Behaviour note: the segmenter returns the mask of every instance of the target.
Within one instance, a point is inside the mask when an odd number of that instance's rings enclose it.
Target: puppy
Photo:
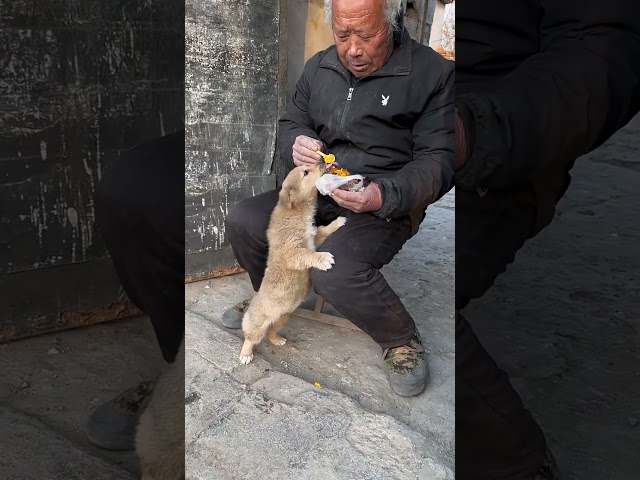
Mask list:
[[[149,404],[141,416],[136,433],[136,452],[141,466],[142,480],[179,480],[184,478],[185,461],[184,386],[184,380],[185,356],[183,339],[176,361],[160,376],[152,394]]]
[[[309,273],[310,268],[315,268],[325,271],[330,269],[334,263],[333,255],[328,252],[316,252],[316,247],[346,222],[346,217],[339,217],[328,225],[315,228],[313,224],[317,208],[317,190],[314,183],[325,173],[327,167],[324,163],[312,166],[301,166],[294,168],[284,180],[277,204],[271,216],[267,234],[269,249],[266,271],[260,288],[244,314],[242,327],[245,339],[240,355],[241,364],[248,364],[253,358],[253,348],[266,336],[273,345],[283,345],[287,341],[277,333],[287,322],[290,314],[305,300],[310,291],[311,285]]]

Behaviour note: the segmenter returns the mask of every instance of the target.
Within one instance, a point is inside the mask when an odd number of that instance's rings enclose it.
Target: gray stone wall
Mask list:
[[[176,53],[181,54],[184,45],[181,2],[156,0],[118,1],[88,0],[69,1],[13,0],[0,3],[0,140],[0,274],[89,261],[107,255],[95,227],[93,193],[109,157],[143,139],[168,133],[182,127],[184,72],[175,70]]]
[[[0,341],[107,320],[131,314],[131,309],[119,292],[119,283],[95,223],[94,192],[108,163],[122,151],[144,140],[182,129],[184,114],[184,4],[182,0],[12,0],[0,2],[0,293]]]
[[[224,226],[227,212],[236,202],[274,187],[275,179],[272,170],[278,114],[279,82],[279,2],[275,0],[252,2],[241,0],[186,0],[185,116],[186,130],[186,164],[185,168],[186,212],[186,270],[188,279],[204,278],[217,275],[235,264]]]

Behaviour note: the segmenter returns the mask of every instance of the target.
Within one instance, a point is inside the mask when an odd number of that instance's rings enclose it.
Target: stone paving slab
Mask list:
[[[20,340],[0,346],[0,479],[35,479],[39,480],[68,479],[115,479],[136,478],[138,463],[134,452],[112,452],[99,449],[88,442],[85,431],[88,415],[98,405],[143,380],[153,378],[164,366],[149,320],[143,316],[138,318],[108,323]]]
[[[118,466],[109,463],[84,450],[76,444],[33,417],[4,406],[0,406],[0,453],[0,470],[3,479],[20,480],[34,479],[43,480],[133,480],[137,477]]]
[[[186,396],[187,479],[217,479],[234,480],[254,478],[257,471],[261,477],[269,480],[328,479],[453,479],[453,471],[440,459],[448,457],[439,444],[389,415],[369,412],[348,396],[325,387],[321,388],[294,376],[279,372],[263,359],[247,366],[240,366],[235,362],[215,362],[219,354],[236,353],[242,343],[236,336],[216,328],[188,344],[185,388]],[[192,313],[187,313],[187,339],[202,327],[203,319]]]

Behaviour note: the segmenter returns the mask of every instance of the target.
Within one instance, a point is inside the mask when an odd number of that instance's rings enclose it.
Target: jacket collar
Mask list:
[[[412,62],[412,40],[408,32],[405,27],[400,46],[395,46],[393,51],[387,62],[377,71],[365,78],[379,76],[407,75],[411,72]],[[327,52],[318,66],[335,70],[346,76],[344,78],[349,78],[350,73],[343,65],[338,57],[335,44],[327,49]]]

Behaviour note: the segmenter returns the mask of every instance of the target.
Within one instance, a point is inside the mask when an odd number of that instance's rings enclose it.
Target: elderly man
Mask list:
[[[330,271],[311,270],[313,289],[381,346],[391,387],[398,395],[413,396],[424,390],[428,377],[428,366],[421,340],[412,318],[380,272],[417,231],[427,207],[451,189],[455,168],[454,66],[429,48],[413,41],[398,21],[404,14],[401,0],[329,0],[325,11],[333,29],[335,45],[314,55],[306,64],[286,113],[279,121],[278,141],[281,159],[290,167],[321,162],[318,150],[334,153],[341,166],[370,178],[372,182],[361,192],[334,191],[330,198],[319,196],[316,222],[324,226],[342,214],[348,222],[324,243],[320,250],[332,252],[336,262]],[[244,200],[231,209],[227,218],[227,234],[238,262],[249,274],[254,290],[258,291],[265,269],[268,249],[266,235],[270,214],[279,197],[276,190]],[[222,325],[239,329],[248,300],[225,312]]]

